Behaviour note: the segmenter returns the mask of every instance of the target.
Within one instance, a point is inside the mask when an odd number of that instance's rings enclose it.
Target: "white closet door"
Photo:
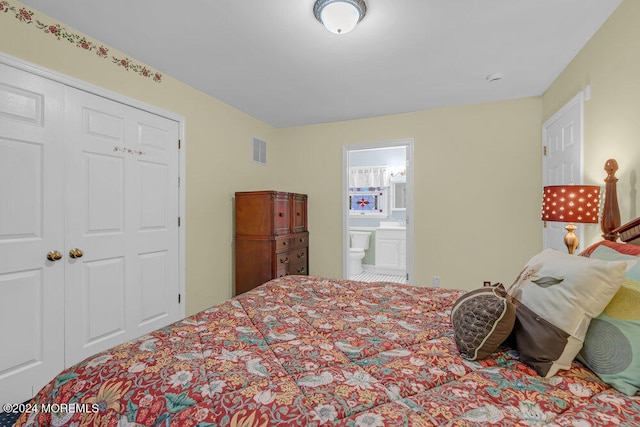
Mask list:
[[[67,252],[79,248],[83,256],[71,259],[66,272],[66,365],[73,364],[90,355],[168,324],[179,319],[178,231],[178,123],[144,111],[76,89],[67,88],[66,117],[68,167],[66,171],[66,233]]]
[[[29,398],[64,367],[64,348],[61,344],[64,336],[64,271],[65,267],[64,246],[64,183],[63,116],[64,86],[0,63],[0,339],[0,403],[19,403]],[[47,261],[47,253],[56,250],[64,257],[56,261]]]

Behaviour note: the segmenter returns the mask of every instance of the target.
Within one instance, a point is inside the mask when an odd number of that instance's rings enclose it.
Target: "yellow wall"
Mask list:
[[[480,286],[484,280],[499,281],[510,284],[530,257],[541,249],[540,211],[541,159],[540,97],[432,110],[414,113],[284,129],[280,132],[277,157],[279,164],[279,187],[285,190],[306,192],[309,196],[310,270],[312,274],[340,278],[342,273],[342,145],[413,138],[414,142],[415,200],[415,284],[431,286],[433,275],[441,276],[441,286],[470,289]]]
[[[36,64],[181,115],[186,118],[186,180],[187,186],[186,203],[187,279],[186,312],[191,314],[232,296],[232,278],[233,272],[232,249],[233,233],[232,224],[233,210],[232,195],[237,191],[271,187],[274,175],[273,168],[256,165],[251,160],[251,140],[254,135],[271,143],[273,128],[166,75],[157,83],[114,65],[109,59],[104,59],[37,29],[35,25],[19,22],[11,12],[0,12],[0,51]],[[37,11],[33,18],[49,23],[56,22]],[[110,55],[126,56],[112,49]],[[17,7],[25,7],[20,3],[11,1]]]
[[[603,175],[602,166],[607,157],[617,157],[621,165],[619,189],[623,222],[639,215],[635,190],[640,157],[640,79],[640,28],[640,1],[626,0],[542,97],[530,98],[326,124],[283,129],[275,129],[166,75],[161,84],[124,70],[99,57],[22,22],[3,12],[0,17],[0,51],[186,117],[187,183],[187,315],[232,296],[233,193],[237,191],[270,188],[309,193],[309,210],[311,274],[340,278],[342,273],[342,170],[342,145],[413,138],[415,146],[415,284],[430,284],[434,274],[441,277],[443,287],[475,288],[485,280],[502,281],[509,285],[526,261],[541,248],[540,202],[541,168],[540,148],[541,124],[588,83],[592,88],[592,99],[585,104],[585,182],[600,183]],[[255,136],[269,141],[269,166],[263,167],[251,163],[251,138]],[[49,23],[54,20],[36,12],[38,18]],[[11,5],[24,6],[14,0]]]
[[[616,158],[620,167],[618,174],[618,194],[622,224],[640,216],[640,201],[637,196],[640,166],[640,3],[636,0],[625,0],[544,94],[542,98],[543,120],[547,119],[587,85],[591,85],[592,98],[584,103],[584,158],[585,184],[602,185],[605,174],[603,167],[606,159]],[[587,227],[586,234],[589,243],[599,240],[601,233],[598,227]]]

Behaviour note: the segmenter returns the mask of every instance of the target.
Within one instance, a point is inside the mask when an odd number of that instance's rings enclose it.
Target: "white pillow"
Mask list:
[[[611,262],[571,255],[548,248],[532,258],[509,289],[508,293],[516,306],[516,320],[514,330],[516,344],[521,360],[534,368],[541,376],[550,377],[554,375],[561,369],[568,369],[581,348],[591,319],[599,315],[614,296],[623,282],[627,263],[620,261]]]

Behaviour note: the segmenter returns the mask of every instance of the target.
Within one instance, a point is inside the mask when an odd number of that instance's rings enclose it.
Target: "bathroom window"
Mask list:
[[[385,201],[385,190],[378,188],[352,188],[349,193],[349,215],[355,215],[378,216],[382,217],[386,216]]]

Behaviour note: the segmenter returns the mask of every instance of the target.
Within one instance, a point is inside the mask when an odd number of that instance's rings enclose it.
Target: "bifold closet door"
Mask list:
[[[65,263],[64,252],[64,151],[62,133],[64,129],[64,85],[0,64],[0,340],[0,403],[18,403],[24,401],[64,368],[64,280]]]
[[[0,403],[24,402],[66,367],[98,352],[174,322],[181,317],[179,298],[179,182],[178,122],[120,102],[75,88],[5,64],[0,64],[0,339]]]
[[[178,123],[145,111],[72,88],[66,88],[66,119],[67,143],[65,153],[68,163],[66,171],[66,239],[69,262],[66,272],[66,365],[74,364],[88,356],[171,323],[179,318],[178,235]],[[82,251],[73,258],[73,249]]]

